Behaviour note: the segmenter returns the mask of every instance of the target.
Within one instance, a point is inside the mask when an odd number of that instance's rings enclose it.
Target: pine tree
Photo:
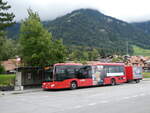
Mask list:
[[[15,16],[14,15],[13,13],[9,13],[8,11],[11,7],[11,6],[7,4],[9,3],[2,1],[4,0],[0,0],[0,36],[4,35],[4,31],[6,27],[10,26],[15,23],[13,21],[13,20]]]
[[[3,0],[0,0],[0,61],[5,59],[3,58],[6,57],[4,53],[5,53],[8,51],[4,49],[7,49],[5,48],[7,44],[6,45],[7,41],[6,36],[5,37],[5,32],[4,32],[7,27],[12,25],[14,22],[13,20],[15,16],[14,15],[13,13],[8,12],[8,10],[12,7],[6,3],[8,2],[4,2]]]

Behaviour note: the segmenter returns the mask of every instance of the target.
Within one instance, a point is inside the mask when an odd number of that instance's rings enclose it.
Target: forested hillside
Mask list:
[[[127,41],[129,44],[129,51],[132,55],[133,52],[132,45],[134,45],[138,46],[142,48],[146,48],[150,49],[150,35],[146,33],[141,29],[140,29],[134,25],[105,15],[95,10],[89,9],[81,9],[79,10],[73,11],[73,12],[64,16],[58,18],[52,21],[47,21],[43,22],[44,26],[48,28],[49,32],[53,32],[52,33],[55,38],[55,39],[62,38],[64,42],[64,44],[70,46],[74,46],[91,47],[98,48],[101,53],[103,52],[106,54],[126,54]],[[18,36],[16,34],[17,34],[17,30],[10,28],[9,31],[11,31],[16,30],[12,33],[15,33],[14,36]]]
[[[145,33],[150,34],[150,21],[146,21],[144,22],[132,23],[133,25],[140,29],[144,31]]]
[[[8,31],[8,34],[7,34],[9,38],[14,39],[20,38],[19,37],[19,33],[20,27],[20,23],[17,23],[13,24],[10,28],[9,26],[6,30]]]

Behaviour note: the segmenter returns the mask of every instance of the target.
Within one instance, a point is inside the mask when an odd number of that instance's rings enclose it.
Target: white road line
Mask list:
[[[136,95],[132,96],[132,98],[135,98],[139,96],[140,95]]]
[[[131,97],[123,97],[123,99],[129,99]]]
[[[82,108],[84,106],[79,105],[72,108],[79,109],[77,108]]]
[[[101,103],[108,103],[110,101],[104,100],[102,101],[99,102]]]
[[[97,104],[95,103],[91,103],[87,105],[93,106]]]

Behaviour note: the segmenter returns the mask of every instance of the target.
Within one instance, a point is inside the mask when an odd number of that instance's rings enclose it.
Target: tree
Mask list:
[[[98,58],[99,54],[98,50],[94,48],[93,47],[92,51],[89,51],[89,60],[92,61],[96,60]]]
[[[0,44],[1,42],[0,51],[1,54],[0,55],[0,60],[6,60],[10,58],[13,58],[17,53],[17,45],[18,45],[15,40],[13,40],[5,38],[0,38]]]
[[[112,62],[123,62],[123,57],[121,56],[114,56],[112,60]]]
[[[31,66],[43,66],[51,64],[58,62],[60,62],[64,61],[65,57],[64,54],[65,50],[64,50],[65,48],[60,40],[59,42],[58,40],[53,42],[51,33],[47,32],[49,31],[45,29],[41,23],[40,18],[38,14],[33,12],[30,8],[28,11],[28,18],[23,21],[22,20],[20,32],[21,55],[25,64]]]
[[[3,51],[4,49],[3,48],[5,39],[1,36],[0,37],[0,61],[1,61],[3,56],[1,55],[3,55]]]
[[[50,58],[53,58],[53,63],[62,62],[64,62],[65,61],[67,56],[67,52],[66,48],[63,44],[63,41],[61,40],[55,40],[53,43],[53,47],[52,51],[53,55],[52,53],[53,56]]]
[[[4,67],[0,64],[0,74],[4,72],[5,72],[5,71]]]
[[[8,10],[12,7],[6,3],[8,2],[4,2],[3,0],[0,0],[0,36],[3,36],[4,35],[4,31],[6,27],[10,26],[15,23],[13,21],[13,20],[15,16],[14,15],[13,13],[9,13]]]
[[[78,52],[79,51],[75,50],[73,51],[68,55],[69,59],[69,60],[73,61],[77,61],[78,59]]]
[[[7,27],[12,25],[14,23],[13,21],[14,17],[15,17],[13,13],[9,13],[8,10],[12,7],[6,3],[8,2],[3,2],[3,0],[0,0],[0,61],[8,58],[7,56],[9,54],[9,51],[8,53],[7,52],[9,48],[10,49],[11,49],[10,45],[9,47],[7,46],[11,43],[8,44],[8,41],[5,36],[5,32],[4,32]],[[7,55],[6,56],[6,52],[7,54]]]
[[[68,56],[69,60],[76,61],[93,61],[95,60],[99,57],[99,53],[98,49],[84,46],[69,46],[68,51],[69,56],[68,54]]]

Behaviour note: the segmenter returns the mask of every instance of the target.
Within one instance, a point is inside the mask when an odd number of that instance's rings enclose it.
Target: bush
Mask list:
[[[4,67],[0,64],[0,74],[4,72],[5,72],[5,71]]]

